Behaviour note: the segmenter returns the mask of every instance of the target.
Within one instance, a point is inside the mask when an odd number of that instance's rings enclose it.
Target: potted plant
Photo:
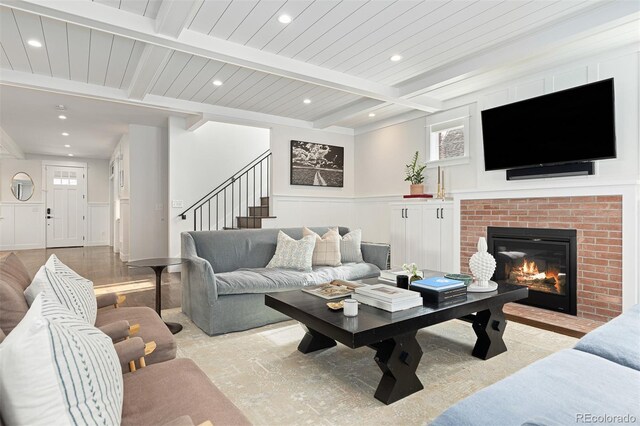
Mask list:
[[[419,270],[417,265],[415,263],[411,263],[409,264],[404,264],[403,263],[402,268],[406,273],[409,277],[409,281],[410,283],[414,281],[422,279],[422,271]]]
[[[411,183],[410,190],[410,194],[414,195],[417,194],[424,194],[424,177],[423,172],[427,165],[418,165],[418,158],[420,152],[416,151],[411,164],[406,165],[406,175],[405,181],[409,181]]]

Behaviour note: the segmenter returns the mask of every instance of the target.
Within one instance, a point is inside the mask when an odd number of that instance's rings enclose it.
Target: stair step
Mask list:
[[[261,217],[253,216],[237,216],[237,224],[238,228],[245,229],[258,229],[262,228],[262,219],[275,218],[274,216]]]
[[[269,205],[269,197],[262,197],[260,198],[261,202],[261,206],[264,207],[268,207]]]
[[[251,206],[253,207],[249,207],[249,216],[254,217],[269,217],[269,206]]]

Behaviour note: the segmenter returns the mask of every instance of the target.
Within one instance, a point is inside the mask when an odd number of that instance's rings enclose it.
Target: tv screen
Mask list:
[[[481,112],[485,166],[485,170],[497,170],[611,158],[616,158],[615,116],[614,111],[614,87],[613,78],[486,110]]]

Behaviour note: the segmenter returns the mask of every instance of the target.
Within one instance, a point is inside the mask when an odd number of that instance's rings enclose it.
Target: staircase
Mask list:
[[[260,197],[260,206],[250,206],[248,209],[248,216],[236,216],[236,228],[224,228],[227,229],[257,229],[262,228],[262,220],[275,218],[275,216],[270,216],[269,211],[270,210],[269,203],[269,197]]]
[[[276,218],[270,215],[269,190],[270,183],[271,151],[266,151],[242,168],[184,211],[179,216],[186,221],[190,215],[193,219],[193,231],[210,230],[229,230],[262,228],[264,219]]]

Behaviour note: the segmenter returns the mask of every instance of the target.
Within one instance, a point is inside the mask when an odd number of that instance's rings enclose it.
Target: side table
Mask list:
[[[148,267],[154,270],[156,277],[156,293],[155,308],[157,313],[161,318],[161,279],[162,273],[167,266],[179,265],[188,262],[188,259],[180,258],[154,258],[150,259],[145,259],[128,262],[128,267]],[[183,328],[181,324],[175,323],[165,322],[166,325],[173,334],[180,332]]]

